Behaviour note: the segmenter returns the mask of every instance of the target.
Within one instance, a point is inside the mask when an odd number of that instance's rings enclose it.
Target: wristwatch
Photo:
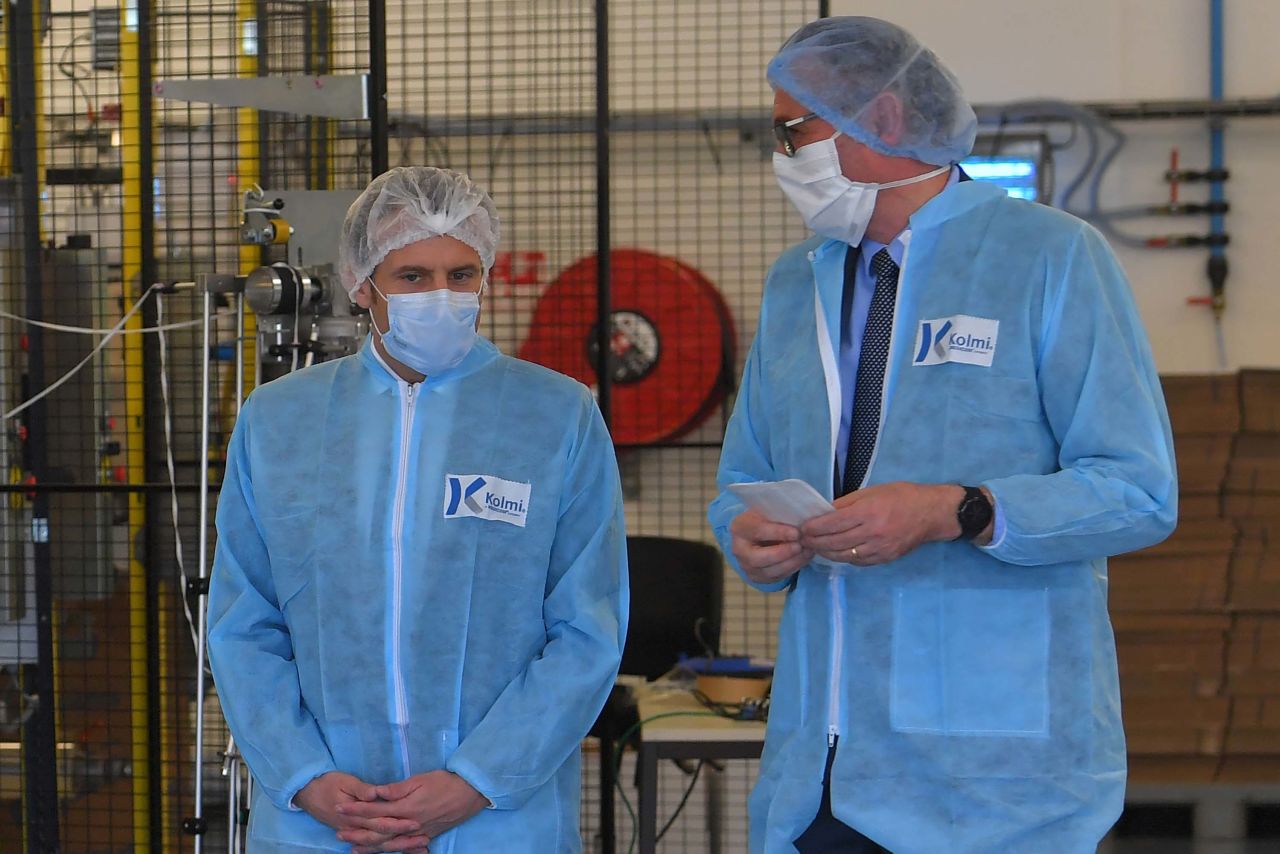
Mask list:
[[[993,515],[993,506],[981,489],[971,486],[962,486],[966,493],[957,507],[957,520],[960,526],[961,532],[959,539],[972,540],[984,531],[991,522]]]

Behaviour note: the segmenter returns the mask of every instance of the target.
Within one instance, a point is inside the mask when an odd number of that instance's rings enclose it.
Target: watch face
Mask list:
[[[956,513],[962,530],[962,537],[971,538],[981,533],[991,521],[992,511],[990,503],[979,490],[968,491]]]

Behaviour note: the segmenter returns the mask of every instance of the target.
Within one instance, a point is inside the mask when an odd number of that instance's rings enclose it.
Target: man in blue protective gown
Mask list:
[[[808,24],[786,41],[768,67],[778,145],[773,164],[781,188],[817,236],[783,252],[768,275],[757,332],[725,439],[710,521],[730,561],[751,586],[786,596],[765,751],[749,807],[753,852],[835,852],[1067,854],[1092,851],[1122,810],[1126,765],[1114,645],[1107,609],[1107,557],[1160,542],[1176,524],[1176,476],[1167,416],[1149,348],[1122,270],[1094,228],[1060,211],[1007,197],[999,187],[968,180],[955,164],[971,151],[977,121],[953,76],[906,31],[871,18],[831,18]],[[783,525],[738,500],[727,485],[798,478],[834,500],[835,511]]]
[[[464,174],[418,166],[394,169],[374,180],[350,208],[342,228],[339,274],[359,305],[369,308],[374,332],[358,354],[288,375],[254,390],[232,435],[217,517],[218,539],[209,600],[209,653],[223,711],[256,781],[248,835],[254,852],[372,851],[491,852],[577,852],[581,744],[614,682],[625,632],[628,600],[622,504],[613,447],[589,390],[562,375],[501,354],[475,331],[483,286],[500,237],[495,206]]]

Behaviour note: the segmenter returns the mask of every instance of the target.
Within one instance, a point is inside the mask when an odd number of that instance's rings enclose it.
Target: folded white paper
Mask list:
[[[729,484],[728,489],[748,506],[760,512],[771,521],[796,526],[810,519],[830,512],[836,508],[808,483],[798,479],[787,479],[782,481]]]

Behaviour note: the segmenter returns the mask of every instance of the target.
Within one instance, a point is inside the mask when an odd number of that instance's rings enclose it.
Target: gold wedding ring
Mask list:
[[[850,552],[852,559],[857,560],[858,558],[858,551],[856,547],[851,547]]]

